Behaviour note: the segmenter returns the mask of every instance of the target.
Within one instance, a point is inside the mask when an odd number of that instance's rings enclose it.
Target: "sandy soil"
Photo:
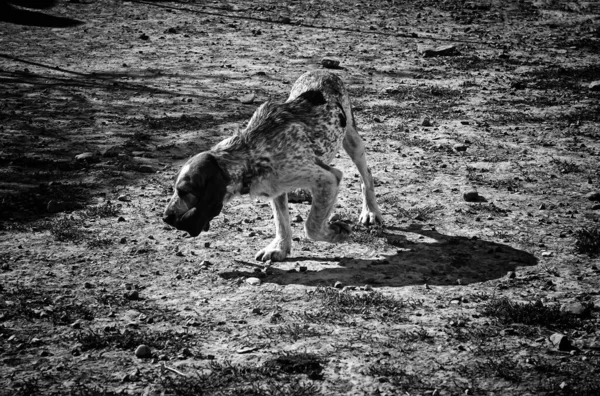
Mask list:
[[[600,205],[600,93],[592,83],[600,79],[600,3],[545,1],[305,1],[169,2],[72,0],[43,11],[1,3],[0,55],[0,395],[70,394],[307,395],[600,394],[600,265],[598,259]],[[385,225],[371,230],[356,224],[360,208],[360,179],[348,156],[341,152],[334,164],[345,173],[336,212],[355,226],[351,242],[337,245],[311,242],[302,231],[310,207],[305,203],[290,203],[295,242],[289,259],[265,269],[253,256],[274,237],[269,202],[254,198],[235,199],[211,225],[211,230],[194,239],[161,223],[161,215],[182,162],[242,128],[262,101],[284,101],[294,80],[305,71],[321,68],[323,57],[341,61],[337,72],[349,87],[360,132],[364,138]],[[464,193],[478,192],[476,200],[466,200]]]

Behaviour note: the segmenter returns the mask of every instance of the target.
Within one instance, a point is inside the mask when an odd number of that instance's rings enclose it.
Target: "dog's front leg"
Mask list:
[[[288,200],[287,193],[284,193],[272,200],[271,202],[274,218],[276,235],[274,240],[266,247],[258,252],[255,257],[258,261],[265,261],[269,260],[274,261],[283,261],[291,251],[291,243],[292,233],[289,220]]]
[[[313,196],[311,210],[305,225],[305,231],[307,236],[311,239],[317,241],[323,241],[333,243],[337,243],[345,241],[351,232],[351,228],[348,224],[341,222],[334,222],[326,223],[333,209],[337,197],[338,189],[342,176],[342,172],[323,163],[318,163],[313,173],[312,188],[311,188]]]

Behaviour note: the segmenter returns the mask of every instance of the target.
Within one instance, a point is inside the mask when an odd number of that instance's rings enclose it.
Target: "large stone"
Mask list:
[[[570,302],[572,303],[567,303],[562,305],[561,307],[561,311],[567,313],[577,316],[587,316],[590,312],[590,311],[589,307],[579,302]]]
[[[145,345],[142,344],[137,347],[135,351],[135,355],[139,358],[150,358],[152,355],[151,349]]]

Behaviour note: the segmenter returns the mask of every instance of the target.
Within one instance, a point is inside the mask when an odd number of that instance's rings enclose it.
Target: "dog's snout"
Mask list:
[[[172,226],[174,226],[176,218],[176,217],[175,213],[171,212],[170,213],[166,212],[165,212],[163,216],[163,221],[168,224]]]

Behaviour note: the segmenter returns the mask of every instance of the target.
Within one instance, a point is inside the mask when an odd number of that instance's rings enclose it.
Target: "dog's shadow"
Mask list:
[[[531,254],[507,245],[480,239],[446,235],[418,226],[404,228],[390,227],[378,236],[385,238],[387,253],[379,255],[375,259],[346,256],[340,257],[327,257],[293,256],[280,263],[275,263],[264,273],[262,264],[257,262],[237,261],[242,266],[248,269],[224,272],[219,275],[225,278],[252,276],[262,278],[262,281],[281,285],[298,284],[309,286],[332,285],[339,281],[344,285],[361,286],[366,284],[378,287],[396,287],[414,285],[463,285],[501,278],[517,267],[537,265],[538,260]],[[343,252],[343,244],[339,252]]]

